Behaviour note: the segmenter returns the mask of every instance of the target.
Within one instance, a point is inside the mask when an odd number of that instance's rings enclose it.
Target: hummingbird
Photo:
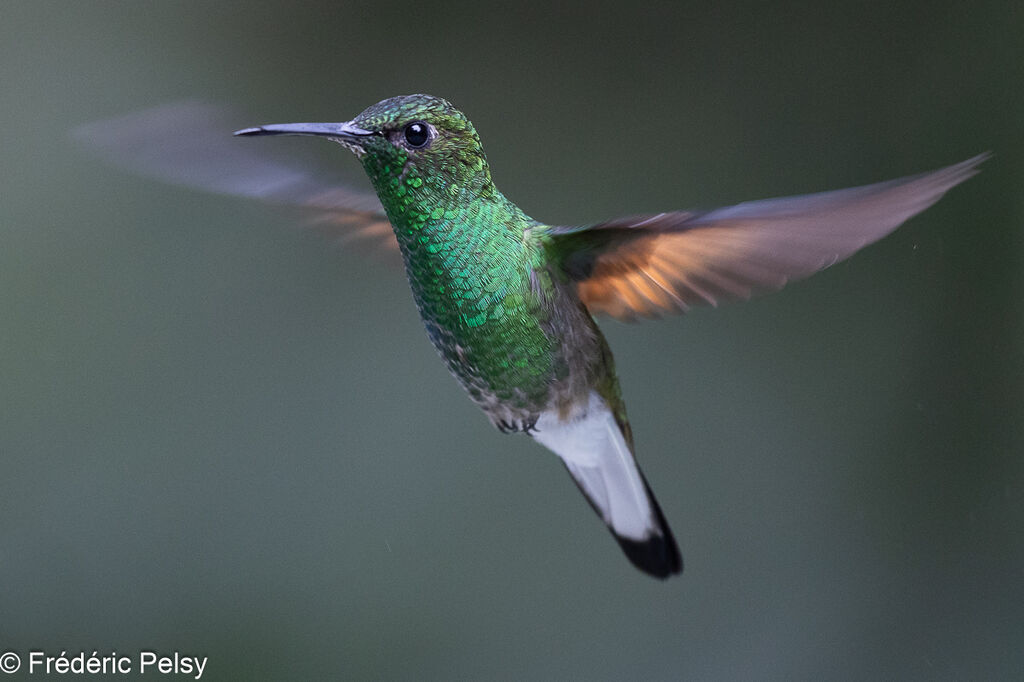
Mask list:
[[[844,259],[885,236],[977,172],[987,153],[935,171],[870,185],[806,195],[752,201],[710,210],[659,212],[579,225],[550,224],[532,218],[496,188],[478,133],[466,115],[444,99],[423,93],[384,99],[346,122],[270,124],[238,130],[234,136],[318,136],[337,143],[358,157],[377,197],[318,182],[316,178],[248,164],[237,181],[219,170],[187,178],[177,165],[148,159],[142,162],[153,174],[215,190],[305,204],[326,211],[347,230],[394,234],[427,336],[454,377],[500,432],[526,435],[558,456],[577,486],[634,566],[656,579],[683,572],[682,554],[664,515],[636,460],[634,441],[611,350],[594,318],[602,314],[622,320],[652,318],[774,291]],[[239,152],[217,155],[220,162]]]

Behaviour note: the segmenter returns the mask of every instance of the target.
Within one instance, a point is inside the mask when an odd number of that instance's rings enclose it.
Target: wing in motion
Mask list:
[[[314,209],[317,227],[340,239],[363,237],[380,238],[397,248],[390,225],[375,194],[347,189],[343,184],[323,180],[331,174],[301,167],[269,155],[264,145],[258,149],[231,136],[239,121],[227,109],[195,101],[182,101],[80,126],[72,133],[76,139],[111,163],[142,175],[204,191],[249,197]]]
[[[705,212],[674,212],[624,218],[588,226],[551,228],[551,250],[569,276],[577,281],[580,297],[592,313],[604,313],[620,319],[656,317],[667,312],[687,311],[693,306],[748,298],[755,293],[781,289],[788,281],[803,278],[852,255],[857,250],[884,237],[909,218],[935,203],[946,191],[976,174],[987,153],[936,171],[870,185],[808,195],[753,201]]]

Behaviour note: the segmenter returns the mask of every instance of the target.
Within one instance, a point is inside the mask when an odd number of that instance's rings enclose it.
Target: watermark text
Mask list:
[[[196,680],[202,679],[209,657],[185,654],[180,652],[159,652],[144,650],[132,655],[123,655],[116,652],[82,651],[69,653],[63,650],[57,655],[43,651],[34,650],[22,655],[14,651],[0,652],[0,673],[14,674],[20,670],[31,675],[127,675],[131,674],[174,675],[184,675]]]

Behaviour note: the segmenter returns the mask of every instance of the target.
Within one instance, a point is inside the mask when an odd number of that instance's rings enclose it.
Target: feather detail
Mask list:
[[[674,212],[624,218],[589,226],[550,228],[551,248],[570,277],[578,282],[578,293],[589,310],[622,319],[659,316],[668,312],[686,311],[697,305],[717,306],[721,302],[746,299],[757,293],[780,289],[789,281],[804,278],[854,254],[857,250],[884,237],[909,218],[935,203],[946,191],[976,174],[987,153],[930,173],[870,185],[815,194],[754,201],[704,212]]]
[[[664,578],[682,571],[682,559],[674,538],[655,499],[638,466],[627,438],[606,401],[596,391],[591,393],[586,404],[578,406],[565,419],[553,410],[541,414],[531,435],[538,442],[558,455],[581,491],[612,533],[632,563],[642,570],[656,577]]]

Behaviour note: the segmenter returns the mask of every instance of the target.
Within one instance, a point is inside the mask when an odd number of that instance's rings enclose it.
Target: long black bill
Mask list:
[[[274,124],[243,129],[235,132],[234,136],[287,135],[302,135],[323,136],[345,140],[357,141],[374,133],[354,126],[347,122],[342,123],[306,123]]]

